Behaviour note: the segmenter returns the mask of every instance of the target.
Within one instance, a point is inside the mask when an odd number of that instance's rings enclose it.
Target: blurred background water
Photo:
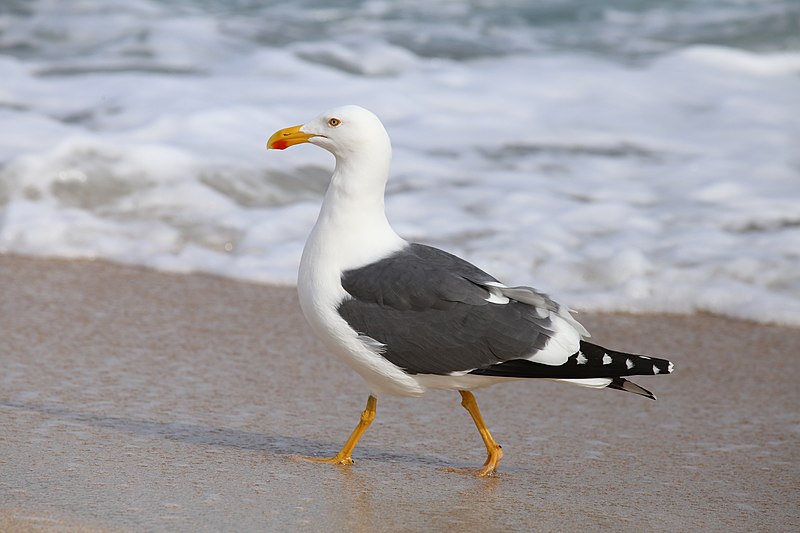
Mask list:
[[[199,270],[261,282],[294,283],[302,245],[315,219],[332,166],[331,155],[310,145],[268,153],[263,144],[276,129],[306,121],[330,107],[353,102],[380,115],[394,141],[395,159],[386,202],[390,219],[404,237],[440,246],[465,257],[509,283],[535,285],[580,309],[689,312],[702,310],[765,321],[800,324],[800,4],[797,0],[549,1],[354,1],[82,0],[0,1],[0,251],[48,256],[102,258],[181,272]]]

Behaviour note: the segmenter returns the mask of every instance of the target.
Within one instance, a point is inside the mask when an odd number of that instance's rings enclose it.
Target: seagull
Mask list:
[[[328,150],[335,158],[335,167],[317,220],[304,247],[298,274],[299,303],[310,328],[329,349],[364,379],[370,390],[367,404],[354,431],[335,457],[311,460],[344,465],[353,463],[352,452],[376,415],[377,398],[382,395],[420,396],[430,389],[456,390],[477,428],[487,450],[487,460],[476,473],[482,477],[494,474],[504,453],[485,424],[472,391],[478,388],[518,379],[545,379],[567,382],[584,387],[617,389],[656,399],[649,391],[629,381],[624,376],[672,373],[673,363],[663,359],[614,351],[588,342],[589,333],[572,315],[570,309],[530,286],[509,286],[463,259],[434,247],[405,241],[391,227],[385,214],[384,197],[392,153],[390,138],[380,120],[371,112],[355,105],[334,108],[305,124],[279,130],[268,139],[267,148],[281,150],[306,142]]]

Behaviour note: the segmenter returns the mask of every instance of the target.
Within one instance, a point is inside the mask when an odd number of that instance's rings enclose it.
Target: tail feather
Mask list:
[[[657,399],[655,395],[650,391],[624,378],[617,377],[612,379],[611,383],[606,387],[613,389],[620,390],[633,393],[647,397],[653,400]]]

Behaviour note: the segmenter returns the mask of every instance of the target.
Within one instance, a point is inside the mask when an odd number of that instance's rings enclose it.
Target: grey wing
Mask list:
[[[545,295],[525,287],[503,288],[496,279],[466,261],[438,249],[418,244],[411,244],[405,249],[377,262],[358,269],[347,271],[342,275],[342,285],[349,295],[339,306],[339,313],[355,331],[384,344],[382,354],[386,359],[410,373],[445,374],[483,368],[510,360],[530,357],[545,347],[552,335],[551,311],[560,311],[559,306]]]

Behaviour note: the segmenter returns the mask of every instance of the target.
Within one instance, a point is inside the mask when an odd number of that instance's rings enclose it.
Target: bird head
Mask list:
[[[326,149],[337,157],[375,148],[378,143],[389,145],[388,135],[379,119],[371,112],[361,107],[352,105],[333,108],[304,124],[279,130],[270,137],[267,143],[267,149],[283,149],[302,143],[311,143]]]

